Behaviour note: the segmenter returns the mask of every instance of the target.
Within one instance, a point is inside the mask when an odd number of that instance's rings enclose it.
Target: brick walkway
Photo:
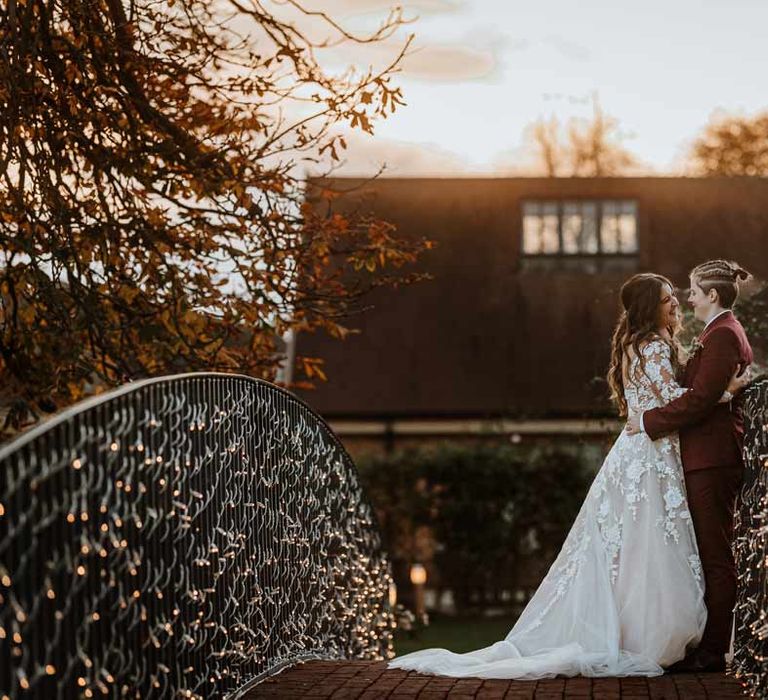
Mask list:
[[[603,700],[640,700],[646,698],[653,700],[676,700],[735,699],[745,697],[738,680],[719,674],[680,674],[649,678],[594,679],[580,678],[527,681],[457,679],[429,676],[398,670],[387,670],[385,662],[354,661],[338,662],[312,661],[292,667],[264,681],[244,696],[242,700],[256,700],[260,698],[326,698],[350,700],[440,700],[447,698],[458,700],[553,700],[565,698]]]

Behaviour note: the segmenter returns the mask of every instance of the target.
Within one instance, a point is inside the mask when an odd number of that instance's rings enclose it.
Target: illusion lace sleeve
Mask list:
[[[676,379],[671,358],[671,350],[665,342],[658,340],[653,340],[645,345],[642,350],[645,367],[645,375],[642,380],[649,384],[649,388],[662,404],[666,404],[686,393],[688,389],[680,386]]]

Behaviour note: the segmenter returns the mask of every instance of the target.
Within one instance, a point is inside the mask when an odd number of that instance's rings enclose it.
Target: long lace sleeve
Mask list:
[[[658,340],[654,340],[647,343],[641,350],[645,365],[645,380],[654,394],[664,405],[683,395],[689,390],[680,386],[676,379],[671,359],[671,350],[665,342]]]

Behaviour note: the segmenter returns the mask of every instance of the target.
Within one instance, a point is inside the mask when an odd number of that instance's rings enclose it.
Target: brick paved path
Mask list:
[[[385,662],[353,661],[338,662],[312,661],[292,667],[264,681],[244,696],[242,700],[256,700],[260,698],[330,698],[334,700],[414,700],[441,700],[445,698],[461,700],[553,700],[565,698],[603,700],[695,700],[744,698],[739,681],[721,674],[679,674],[648,678],[621,678],[597,679],[581,678],[526,681],[459,679],[429,676],[400,670],[387,670]]]

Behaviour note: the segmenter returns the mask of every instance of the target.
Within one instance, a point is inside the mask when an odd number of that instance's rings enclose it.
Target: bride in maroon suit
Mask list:
[[[621,414],[646,414],[648,433],[622,431],[597,474],[558,557],[507,637],[487,648],[460,655],[441,648],[424,650],[395,659],[389,666],[449,676],[528,679],[566,675],[607,676],[656,675],[685,656],[701,640],[707,619],[702,571],[691,514],[688,509],[678,435],[665,427],[679,414],[672,409],[662,427],[657,427],[665,414],[652,411],[677,404],[688,394],[698,394],[697,386],[681,386],[676,380],[682,354],[673,332],[679,325],[679,305],[669,280],[656,274],[637,274],[621,287],[622,312],[612,340],[612,363],[608,379]],[[714,397],[707,393],[708,409],[724,412],[732,394],[746,383],[744,379],[727,381],[737,368],[734,360]],[[705,336],[700,358],[691,362],[709,363],[708,340]],[[704,415],[704,400],[694,399],[687,401]],[[669,434],[654,440],[649,434],[657,429]]]

